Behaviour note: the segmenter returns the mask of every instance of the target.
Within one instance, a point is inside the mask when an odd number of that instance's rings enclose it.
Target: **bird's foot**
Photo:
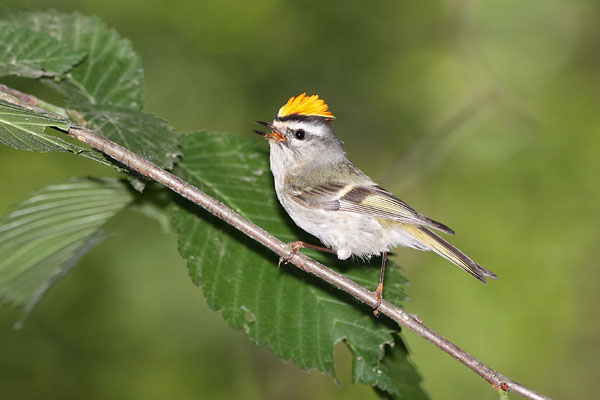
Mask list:
[[[378,310],[381,304],[382,300],[383,288],[383,284],[381,283],[380,282],[374,292],[375,299],[376,301],[376,305],[373,310],[373,314],[378,317],[380,313]]]
[[[300,249],[306,246],[304,246],[304,242],[300,241],[294,241],[296,242],[291,242],[287,244],[293,249],[285,256],[280,256],[278,264],[278,268],[280,267],[282,263],[287,263],[294,255],[298,253],[299,249]]]

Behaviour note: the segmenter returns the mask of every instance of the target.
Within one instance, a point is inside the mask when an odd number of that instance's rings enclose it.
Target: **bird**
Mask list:
[[[255,121],[259,125],[266,127],[269,131],[251,130],[269,140],[270,165],[277,197],[281,205],[296,225],[320,240],[325,247],[298,241],[290,243],[293,251],[283,260],[288,261],[300,248],[312,248],[336,254],[341,261],[353,256],[367,260],[374,256],[382,256],[379,282],[374,292],[376,303],[375,312],[382,302],[384,275],[388,252],[397,245],[424,251],[433,251],[486,284],[486,278],[497,279],[497,275],[477,263],[433,231],[454,235],[454,231],[444,224],[423,215],[379,185],[349,161],[342,145],[333,128],[334,117],[325,101],[318,96],[303,93],[289,99],[279,110],[271,122]]]

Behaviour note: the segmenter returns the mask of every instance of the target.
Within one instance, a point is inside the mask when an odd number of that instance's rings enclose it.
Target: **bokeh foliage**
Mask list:
[[[149,2],[9,1],[4,3],[96,14],[131,40],[144,59],[147,110],[159,115],[181,130],[204,128],[248,136],[251,120],[269,118],[288,96],[304,91],[320,93],[337,116],[336,127],[352,160],[376,180],[425,213],[446,222],[458,232],[453,242],[501,277],[486,288],[433,255],[401,250],[396,253],[410,280],[408,308],[441,333],[511,377],[556,398],[589,397],[594,393],[600,332],[597,304],[599,218],[600,83],[597,78],[600,56],[598,48],[600,6],[594,1],[469,2],[455,1],[401,3],[297,2],[265,1],[230,3]],[[2,308],[2,392],[18,397],[26,386],[37,397],[79,398],[83,392],[97,397],[166,396],[257,397],[320,398],[365,395],[343,385],[341,391],[317,374],[306,375],[247,344],[242,335],[230,331],[220,319],[202,307],[201,295],[187,280],[172,237],[157,233],[157,227],[130,213],[117,225],[130,246],[122,248],[123,237],[108,239],[48,295],[20,333],[9,331],[16,314]],[[65,179],[75,170],[80,175],[107,173],[92,163],[62,154],[37,155],[0,148],[2,178],[1,210],[27,197],[32,190]],[[409,335],[409,344],[433,398],[496,398],[486,384],[426,343]],[[10,83],[26,91],[29,83],[16,79]],[[338,358],[342,364],[349,356],[341,350]]]

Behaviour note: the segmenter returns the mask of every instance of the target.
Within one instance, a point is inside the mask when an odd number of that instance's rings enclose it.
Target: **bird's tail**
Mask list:
[[[450,244],[439,236],[426,228],[414,225],[405,225],[404,229],[408,231],[410,235],[426,246],[429,249],[453,263],[473,276],[484,283],[486,282],[486,278],[497,279],[497,277],[493,272],[482,267],[476,263],[458,249]]]

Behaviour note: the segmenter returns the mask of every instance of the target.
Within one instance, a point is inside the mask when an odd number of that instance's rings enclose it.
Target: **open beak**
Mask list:
[[[285,142],[285,137],[281,134],[280,133],[275,131],[272,124],[267,122],[259,121],[253,121],[257,124],[267,127],[272,132],[265,132],[253,129],[252,131],[266,138],[270,141],[279,142]]]

